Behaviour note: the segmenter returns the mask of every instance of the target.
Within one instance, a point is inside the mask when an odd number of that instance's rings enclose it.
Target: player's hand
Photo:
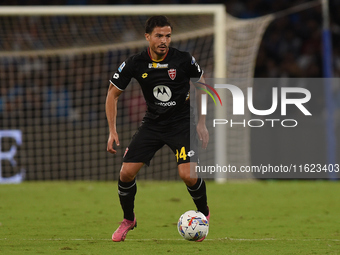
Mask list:
[[[198,123],[197,127],[197,131],[200,141],[202,141],[202,148],[205,149],[206,149],[209,141],[209,133],[207,129],[205,124],[202,124]]]
[[[120,145],[118,135],[116,132],[110,132],[110,134],[108,140],[107,147],[107,151],[113,154],[116,154],[117,151],[113,148],[113,144],[116,143],[118,147]]]

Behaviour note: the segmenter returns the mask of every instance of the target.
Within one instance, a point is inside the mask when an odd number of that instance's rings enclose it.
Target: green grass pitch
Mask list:
[[[80,182],[27,182],[17,185],[0,185],[0,254],[135,254],[279,254],[340,254],[340,183],[324,181],[265,181],[244,183],[228,182],[224,184],[217,184],[211,181],[207,181],[208,197],[211,214],[209,234],[205,242],[199,243],[186,241],[178,234],[176,224],[180,215],[187,210],[195,208],[184,184],[180,182],[139,181],[135,209],[138,227],[128,234],[125,242],[115,243],[111,241],[111,235],[122,219],[122,213],[120,209],[116,182]]]

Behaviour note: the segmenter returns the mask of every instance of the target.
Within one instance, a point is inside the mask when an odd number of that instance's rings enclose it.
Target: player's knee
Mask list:
[[[180,178],[184,181],[186,185],[190,187],[191,186],[195,185],[197,181],[197,174],[194,169],[194,167],[195,165],[191,163],[186,163],[178,165],[178,169]]]
[[[197,178],[194,178],[190,177],[185,179],[182,178],[182,179],[185,183],[186,185],[190,187],[195,185],[197,181]]]
[[[130,171],[124,168],[122,168],[120,172],[120,180],[123,182],[130,182],[134,180],[132,179],[134,179],[136,175],[134,174]]]
[[[139,170],[142,166],[144,164],[130,163],[124,163],[120,171],[120,180],[123,182],[130,182],[134,180]]]
[[[188,187],[195,185],[197,181],[197,178],[190,175],[190,171],[179,171],[179,174],[181,178],[187,186],[190,186]]]
[[[123,182],[129,182],[133,181],[134,177],[132,174],[128,173],[125,171],[121,171],[120,174],[120,180]]]

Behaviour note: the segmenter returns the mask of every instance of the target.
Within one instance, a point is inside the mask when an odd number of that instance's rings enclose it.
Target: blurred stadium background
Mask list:
[[[105,99],[110,77],[122,62],[129,56],[142,50],[146,45],[143,38],[146,15],[132,16],[11,16],[1,15],[0,20],[0,130],[22,130],[22,145],[18,147],[16,157],[17,165],[13,166],[9,160],[2,160],[0,169],[2,177],[10,177],[25,169],[27,180],[118,180],[122,156],[145,111],[145,105],[140,91],[134,81],[122,95],[119,102],[117,119],[121,145],[115,157],[106,152],[106,146],[108,131],[105,113]],[[227,48],[227,56],[233,55],[233,51],[239,46],[236,63],[229,58],[228,64],[232,63],[236,69],[229,65],[227,69],[229,77],[234,69],[234,75],[244,75],[251,78],[275,78],[324,77],[322,65],[322,10],[320,2],[310,1],[275,0],[207,1],[131,1],[79,0],[59,1],[49,1],[49,5],[128,5],[133,6],[139,4],[225,4],[228,14],[245,22],[244,33],[229,37],[238,39],[238,44]],[[189,16],[185,15],[169,15],[174,24],[173,46],[192,53],[205,71],[206,77],[213,77],[214,70],[213,37],[212,32],[207,32],[213,25],[213,18],[208,15]],[[264,159],[254,149],[265,140],[265,136],[275,137],[276,129],[261,129],[244,134],[232,135],[228,146],[234,148],[234,155],[228,158],[232,160],[240,155],[246,155],[242,162],[246,164],[263,162],[267,158],[273,164],[288,160],[292,154],[297,154],[293,147],[287,141],[281,148],[278,140],[273,139]],[[139,174],[139,179],[173,180],[178,178],[174,156],[166,147],[160,151],[153,160],[149,168],[143,168]],[[333,50],[333,76],[340,78],[340,1],[330,1],[330,20]],[[317,154],[321,163],[327,163],[325,144],[325,126],[319,126],[313,130],[318,135],[316,143],[322,148],[311,152]],[[318,97],[314,118],[318,121],[323,118],[326,109],[323,89],[312,94]],[[45,5],[45,2],[36,0],[0,1],[0,5]],[[285,15],[262,18],[269,14],[277,13],[301,4],[307,4],[303,10],[289,12]],[[17,143],[11,138],[3,137],[1,143],[1,152],[9,151],[12,145]],[[340,107],[340,86],[334,86],[332,93],[338,115]],[[339,141],[340,131],[339,118],[336,118],[335,130]],[[255,91],[258,101],[265,100],[264,95]],[[245,144],[237,145],[240,137],[245,137]],[[245,35],[250,35],[243,48],[242,39],[246,40]],[[280,153],[270,148],[279,148]],[[306,130],[301,129],[298,137]],[[236,137],[235,145],[231,140]],[[188,31],[197,33],[188,35]],[[237,32],[230,30],[231,34]],[[306,141],[305,146],[310,147]]]

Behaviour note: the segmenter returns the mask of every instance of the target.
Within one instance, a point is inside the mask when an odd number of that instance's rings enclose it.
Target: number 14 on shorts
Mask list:
[[[184,146],[180,149],[180,153],[177,148],[176,151],[176,157],[178,163],[179,159],[183,159],[185,161],[187,157],[186,151]]]

